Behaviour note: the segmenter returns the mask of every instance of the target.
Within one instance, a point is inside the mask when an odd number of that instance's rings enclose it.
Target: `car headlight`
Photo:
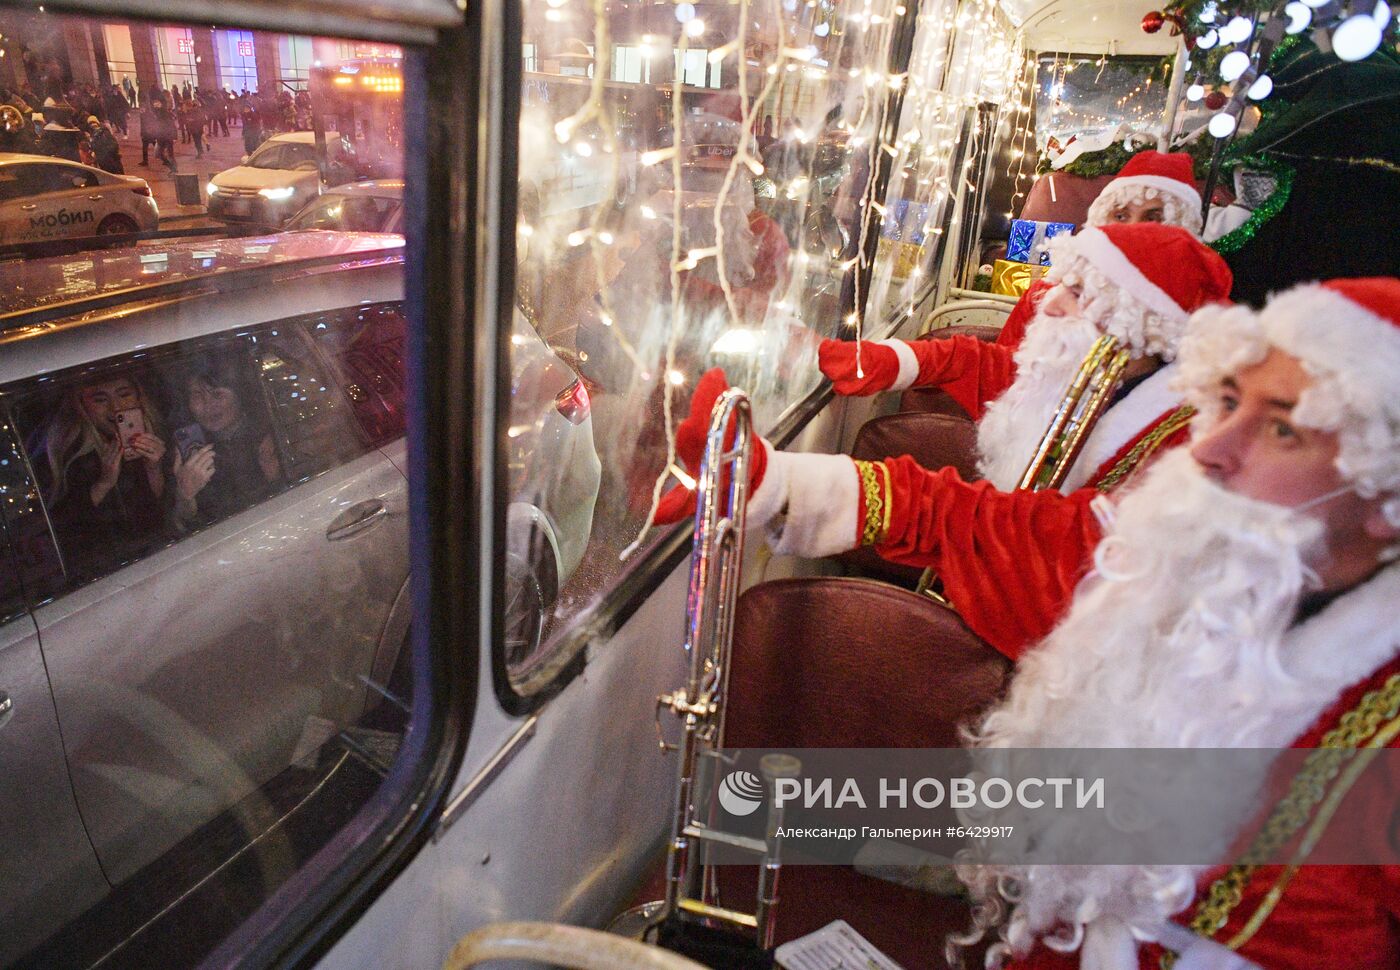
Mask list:
[[[285,201],[293,197],[295,190],[293,187],[280,187],[278,188],[267,188],[259,190],[259,195],[271,201]]]
[[[220,191],[218,186],[213,182],[211,181],[206,184],[206,195],[212,196],[216,194]]]

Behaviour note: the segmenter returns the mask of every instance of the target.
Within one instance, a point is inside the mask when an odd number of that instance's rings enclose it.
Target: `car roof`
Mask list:
[[[377,179],[348,183],[324,190],[322,196],[342,195],[351,196],[374,196],[397,199],[401,199],[403,195],[404,180],[400,179]]]
[[[53,164],[74,167],[102,175],[109,175],[104,170],[67,159],[44,155],[8,152],[0,152],[0,165],[22,164]]]
[[[289,142],[315,144],[315,133],[311,131],[294,131],[275,134],[266,140],[270,142]],[[336,131],[325,131],[324,136],[327,140],[338,139],[341,135]]]
[[[0,290],[0,329],[8,329],[11,321],[24,326],[24,315],[43,309],[56,309],[72,303],[77,313],[82,305],[130,291],[138,291],[233,274],[248,274],[274,267],[284,268],[302,262],[402,250],[404,237],[392,234],[314,231],[235,238],[208,238],[96,251],[15,262],[4,266],[5,287]]]

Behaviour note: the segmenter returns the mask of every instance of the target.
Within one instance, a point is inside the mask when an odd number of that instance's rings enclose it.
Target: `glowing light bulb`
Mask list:
[[[1253,32],[1253,24],[1248,18],[1237,16],[1229,21],[1225,26],[1219,29],[1219,38],[1223,43],[1237,44],[1247,40]]]
[[[1194,83],[1189,85],[1186,91],[1186,97],[1188,101],[1195,102],[1200,101],[1204,98],[1205,91],[1204,87],[1198,83]]]
[[[1309,7],[1315,9],[1325,6],[1330,0],[1302,0]]]
[[[1233,115],[1223,112],[1213,116],[1208,125],[1209,134],[1217,138],[1226,138],[1236,129],[1237,121]]]
[[[1217,31],[1213,29],[1208,31],[1197,40],[1197,48],[1204,50],[1208,50],[1216,46],[1219,41],[1219,36]]]
[[[674,15],[677,21],[683,24],[695,18],[696,14],[695,8],[691,3],[683,2],[676,6]]]
[[[1248,98],[1255,101],[1266,99],[1273,90],[1274,83],[1269,75],[1265,74],[1260,76],[1250,87],[1247,92]]]
[[[685,25],[685,31],[687,35],[693,38],[697,38],[703,35],[706,29],[706,25],[703,19],[697,17],[689,20]]]
[[[1350,17],[1334,30],[1331,38],[1333,50],[1341,60],[1351,62],[1363,60],[1376,51],[1381,42],[1383,34],[1381,27],[1374,17],[1364,14],[1357,14]]]
[[[1290,18],[1285,30],[1290,35],[1300,33],[1308,27],[1311,22],[1312,16],[1311,9],[1299,0],[1294,0],[1285,6],[1284,13]]]
[[[1250,58],[1248,53],[1236,50],[1226,55],[1220,62],[1219,69],[1222,79],[1228,82],[1233,82],[1243,75],[1250,65]]]

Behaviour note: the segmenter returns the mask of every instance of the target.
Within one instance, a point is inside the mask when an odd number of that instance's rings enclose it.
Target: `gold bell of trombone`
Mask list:
[[[1112,397],[1122,382],[1124,372],[1131,359],[1129,351],[1115,337],[1105,334],[1096,340],[1071,381],[1017,486],[1017,490],[1035,491],[1058,488],[1064,481],[1083,448],[1090,432],[1107,408]],[[917,591],[927,595],[946,606],[953,606],[935,589],[936,573],[928,568],[921,577]]]

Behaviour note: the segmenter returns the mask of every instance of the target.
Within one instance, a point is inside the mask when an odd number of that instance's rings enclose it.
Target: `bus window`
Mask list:
[[[409,584],[406,337],[423,304],[407,282],[405,238],[369,221],[310,220],[311,228],[284,228],[326,196],[396,210],[427,165],[405,167],[405,47],[393,43],[265,29],[71,15],[40,7],[0,13],[7,57],[1,99],[25,121],[0,131],[0,281],[6,296],[0,311],[0,654],[17,715],[0,748],[0,775],[26,779],[24,796],[0,797],[0,839],[22,850],[0,884],[0,922],[24,930],[0,934],[0,966],[193,965],[306,866],[385,790],[414,715]]]
[[[1005,19],[990,2],[960,13],[952,1],[913,13],[894,0],[857,9],[841,3],[754,4],[728,8],[677,6],[669,17],[641,17],[577,5],[525,5],[513,368],[517,381],[551,374],[539,395],[555,395],[569,411],[543,423],[513,416],[507,446],[513,474],[511,505],[528,508],[533,526],[508,529],[522,560],[510,602],[540,610],[539,622],[518,621],[512,655],[501,659],[514,691],[528,693],[547,685],[578,648],[579,618],[607,611],[621,576],[642,573],[661,536],[647,527],[657,496],[696,470],[676,467],[668,440],[701,374],[717,366],[751,396],[760,432],[770,433],[812,406],[803,402],[819,385],[814,352],[821,338],[884,335],[929,275],[937,240],[947,227],[959,173],[953,170],[958,127],[982,99],[1005,98],[1020,74],[1022,54]],[[568,460],[528,460],[540,438],[560,442]],[[959,45],[947,51],[957,20]]]

